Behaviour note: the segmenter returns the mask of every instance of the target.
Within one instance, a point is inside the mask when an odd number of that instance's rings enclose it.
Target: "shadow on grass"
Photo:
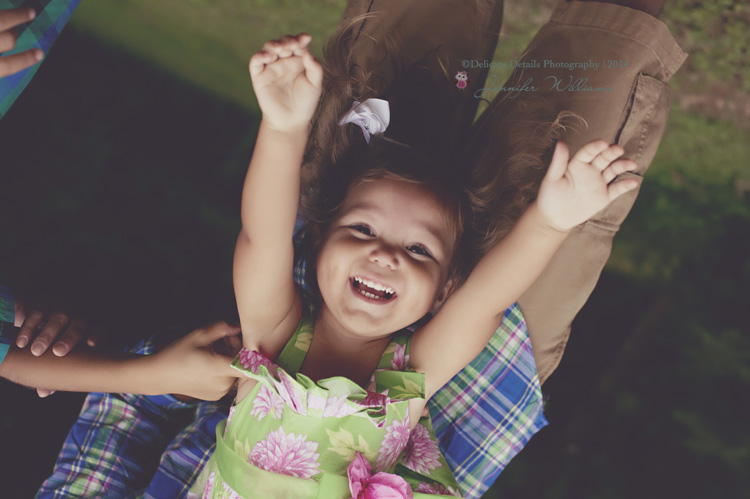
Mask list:
[[[12,284],[20,293],[30,296],[47,295],[105,326],[105,339],[116,347],[174,325],[176,331],[185,331],[219,318],[236,317],[231,280],[231,260],[239,222],[240,192],[257,128],[257,117],[238,110],[124,54],[114,52],[70,28],[62,34],[33,81],[0,123],[0,159],[3,171],[0,186],[0,232],[4,235],[0,247],[0,282]],[[82,396],[58,393],[49,400],[36,400],[34,393],[1,381],[0,394],[3,401],[0,422],[2,497],[30,498],[51,468],[65,434],[78,413]]]

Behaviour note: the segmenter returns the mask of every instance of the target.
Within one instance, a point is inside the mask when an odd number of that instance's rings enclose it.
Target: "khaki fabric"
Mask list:
[[[547,97],[557,111],[570,110],[582,117],[589,126],[569,130],[561,137],[569,146],[572,154],[592,140],[600,139],[623,146],[626,157],[637,162],[638,170],[624,175],[641,179],[652,161],[665,129],[670,105],[670,95],[667,83],[687,57],[674,40],[665,24],[643,12],[611,4],[584,2],[560,2],[549,21],[534,38],[521,61],[535,61],[543,66],[546,59],[556,63],[592,62],[601,64],[598,69],[572,69],[563,68],[517,69],[506,86],[522,84],[531,78],[539,88],[537,93],[519,96],[519,102],[525,98]],[[573,231],[540,277],[518,301],[527,323],[541,383],[545,381],[559,364],[570,333],[571,323],[590,295],[610,254],[613,237],[631,209],[638,194],[638,188],[622,196],[590,220]],[[564,85],[572,81],[574,86],[580,77],[588,80],[573,92]],[[476,126],[482,127],[481,116]],[[487,115],[492,116],[490,103]],[[609,90],[584,90],[601,88]]]

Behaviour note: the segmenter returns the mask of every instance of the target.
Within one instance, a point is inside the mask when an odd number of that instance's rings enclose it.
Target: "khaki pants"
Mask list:
[[[560,2],[549,21],[533,39],[507,84],[483,86],[517,88],[527,82],[537,90],[521,92],[514,98],[519,105],[526,99],[544,98],[552,104],[555,112],[571,110],[587,122],[587,128],[571,130],[562,136],[573,154],[583,145],[598,138],[624,146],[625,156],[638,162],[638,171],[623,175],[641,178],[649,167],[664,131],[669,111],[668,81],[687,57],[661,21],[645,13],[617,5],[589,2]],[[362,24],[355,46],[357,64],[366,69],[377,68],[376,86],[390,103],[392,123],[388,135],[413,145],[450,149],[457,147],[470,134],[473,142],[493,139],[487,132],[493,119],[503,119],[494,112],[495,99],[472,126],[478,103],[472,91],[460,91],[453,83],[453,76],[460,71],[469,71],[471,80],[483,82],[488,69],[468,70],[461,65],[464,60],[491,60],[502,21],[502,0],[449,1],[445,0],[349,0],[343,19],[368,12],[380,13]],[[567,343],[573,319],[589,297],[610,254],[613,237],[630,210],[638,194],[639,188],[622,196],[589,221],[574,229],[538,280],[518,301],[526,319],[541,383],[545,381],[558,366]],[[388,35],[397,36],[397,59],[386,53],[378,42]],[[563,67],[565,63],[598,62],[598,68]],[[445,80],[444,88],[434,82]]]

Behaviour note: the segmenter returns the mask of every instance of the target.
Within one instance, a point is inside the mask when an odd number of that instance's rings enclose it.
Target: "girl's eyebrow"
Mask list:
[[[444,253],[448,247],[444,245],[444,238],[441,230],[443,226],[436,224],[437,217],[421,221],[417,224],[430,236],[434,239],[434,243],[439,246]],[[351,215],[353,212],[356,216],[357,211],[365,211],[369,213],[373,213],[376,217],[382,218],[384,217],[382,208],[377,204],[362,200],[349,207],[342,213],[342,217]]]

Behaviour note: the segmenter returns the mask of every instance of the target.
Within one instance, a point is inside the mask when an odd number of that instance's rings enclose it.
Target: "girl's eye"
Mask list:
[[[354,225],[350,226],[350,228],[365,235],[372,236],[373,234],[369,226],[362,224],[356,224],[358,225]]]
[[[418,244],[415,244],[408,247],[407,250],[411,251],[411,252],[419,255],[428,257],[432,258],[432,256],[427,249],[423,246]]]

